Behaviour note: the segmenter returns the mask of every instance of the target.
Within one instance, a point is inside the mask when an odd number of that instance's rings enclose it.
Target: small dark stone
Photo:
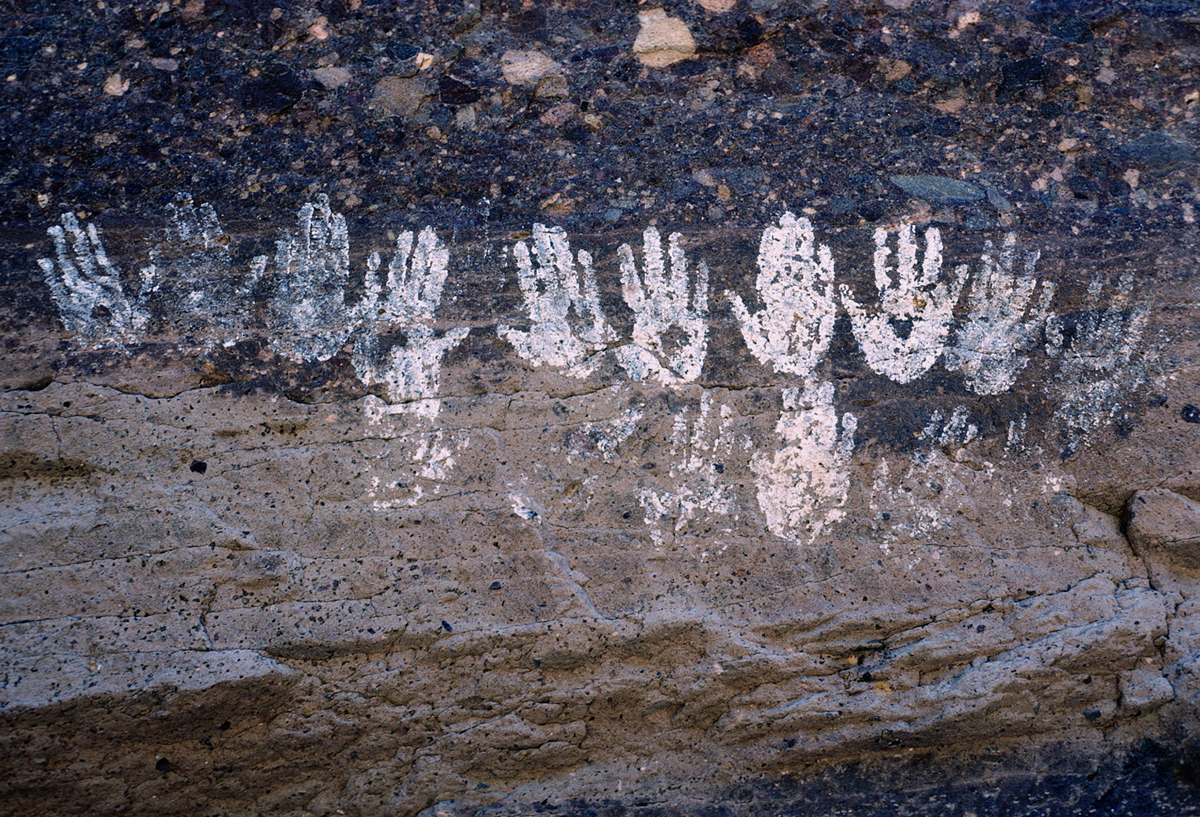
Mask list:
[[[172,766],[171,762],[166,758],[161,758],[156,761],[155,769],[160,772],[167,772],[171,770]]]
[[[1184,421],[1190,423],[1200,423],[1200,408],[1192,404],[1186,404],[1181,410],[1181,416]]]
[[[497,581],[492,581],[488,588],[490,590],[499,590],[502,586],[501,582],[497,580]]]
[[[1088,22],[1077,16],[1070,16],[1056,23],[1050,27],[1050,34],[1066,42],[1075,43],[1084,43],[1093,40],[1093,34]]]
[[[1100,719],[1102,715],[1101,711],[1096,709],[1088,709],[1083,711],[1083,715],[1088,721],[1093,722]]]
[[[999,92],[1000,96],[1006,96],[1018,90],[1043,84],[1047,78],[1047,72],[1045,63],[1039,56],[1006,63],[1001,67],[1002,77]]]
[[[192,473],[203,474],[207,471],[207,465],[205,461],[193,460],[190,464],[189,468]]]
[[[928,131],[933,134],[939,136],[952,136],[958,133],[961,129],[961,124],[958,119],[952,116],[934,117],[928,124]]]
[[[408,43],[395,42],[389,44],[386,48],[388,55],[393,59],[402,61],[410,59],[420,53],[420,49]]]
[[[440,79],[438,85],[440,101],[446,104],[461,106],[470,104],[479,100],[482,96],[482,91],[478,88],[451,75],[446,75]]]
[[[447,621],[443,620],[441,622],[441,626],[444,630],[448,632],[452,631],[451,625]]]
[[[243,86],[243,101],[245,106],[277,113],[287,109],[299,101],[303,94],[304,84],[299,74],[288,66],[280,63],[269,63],[261,69],[259,75],[248,80]]]
[[[1120,151],[1123,157],[1132,162],[1142,165],[1148,170],[1159,171],[1171,170],[1177,167],[1194,163],[1196,159],[1196,149],[1187,141],[1159,132],[1145,134],[1128,144],[1121,147]]]
[[[890,181],[910,195],[933,203],[951,205],[968,203],[982,200],[985,196],[984,191],[974,184],[946,177],[926,175],[911,176],[907,175],[890,176]]]

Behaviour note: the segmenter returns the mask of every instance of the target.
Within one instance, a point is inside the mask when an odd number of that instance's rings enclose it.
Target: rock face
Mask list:
[[[8,60],[3,218],[6,365],[0,373],[0,812],[327,814],[750,814],[806,808],[1022,814],[1047,801],[1063,813],[1162,807],[1193,814],[1200,757],[1200,465],[1194,58],[1200,46],[1194,19],[1171,5],[1060,13],[1048,3],[994,10],[872,2],[830,9],[754,0],[614,11],[611,4],[312,4],[288,11],[254,3],[127,4],[64,18],[48,7],[4,11]]]

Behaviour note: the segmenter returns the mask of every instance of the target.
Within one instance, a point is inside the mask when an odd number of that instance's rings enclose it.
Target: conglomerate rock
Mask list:
[[[858,814],[1194,813],[1200,773],[1200,386],[1195,183],[1198,19],[1183,3],[807,3],[725,0],[618,6],[607,3],[189,2],[97,4],[68,15],[55,3],[13,3],[4,9],[2,230],[5,364],[0,379],[0,812],[60,814]]]

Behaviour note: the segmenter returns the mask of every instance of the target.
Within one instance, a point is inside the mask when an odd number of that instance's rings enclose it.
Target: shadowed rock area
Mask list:
[[[369,815],[1200,814],[1200,299],[1196,221],[1200,11],[1186,3],[783,2],[747,0],[645,3],[181,0],[80,5],[22,0],[1,6],[0,299],[0,768],[0,813]]]

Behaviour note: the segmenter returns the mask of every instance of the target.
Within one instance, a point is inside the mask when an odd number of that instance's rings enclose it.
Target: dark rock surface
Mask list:
[[[77,5],[17,0],[0,5],[0,339],[0,814],[58,814],[1195,814],[1200,707],[1200,301],[1197,167],[1200,15],[1189,3],[704,0],[655,3],[180,0]]]

